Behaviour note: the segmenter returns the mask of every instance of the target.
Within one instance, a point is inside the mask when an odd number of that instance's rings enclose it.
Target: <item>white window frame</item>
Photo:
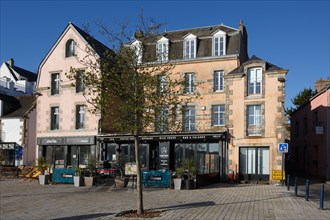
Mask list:
[[[162,106],[158,112],[157,111],[156,120],[156,126],[155,131],[158,132],[164,132],[168,131],[168,124],[169,110],[168,106]]]
[[[66,43],[65,56],[66,57],[70,57],[75,56],[75,41],[73,39],[69,39]]]
[[[59,94],[60,86],[60,74],[58,73],[52,73],[51,76],[51,95],[55,95]]]
[[[212,126],[225,126],[225,105],[213,105],[212,108]]]
[[[247,105],[247,132],[248,136],[260,136],[262,133],[262,128],[263,124],[262,117],[262,105],[258,104],[254,105]]]
[[[255,95],[262,94],[263,86],[262,68],[260,67],[256,67],[252,68],[249,68],[247,72],[248,72],[247,77],[247,94],[250,95]]]
[[[222,70],[216,70],[217,71],[214,71],[213,75],[214,79],[213,81],[214,83],[214,87],[213,85],[214,92],[220,92],[224,91],[224,71]]]
[[[51,107],[51,127],[50,125],[51,130],[59,130],[59,108],[58,106],[55,106]]]
[[[195,92],[195,81],[196,81],[195,77],[195,73],[185,73],[185,92],[186,94],[190,94]]]
[[[213,56],[222,56],[226,55],[226,33],[220,30],[213,34],[212,45],[213,52]]]
[[[186,106],[184,110],[184,125],[185,131],[195,131],[196,129],[196,113],[195,106]]]
[[[142,43],[138,40],[134,41],[131,45],[131,49],[135,51],[136,61],[138,65],[142,64],[142,55],[143,57],[142,50]]]
[[[168,53],[169,43],[169,39],[168,39],[164,37],[161,38],[161,39],[157,41],[157,49],[156,47],[158,61],[161,62],[167,62],[168,60]]]
[[[81,129],[85,128],[85,106],[83,105],[77,105],[76,108],[76,129]]]
[[[183,47],[184,60],[185,59],[191,59],[196,58],[196,56],[197,50],[196,52],[197,46],[197,37],[195,35],[191,34],[190,34],[184,38]]]

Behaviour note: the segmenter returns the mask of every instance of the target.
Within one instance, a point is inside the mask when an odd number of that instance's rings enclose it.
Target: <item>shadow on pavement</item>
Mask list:
[[[113,213],[101,213],[97,214],[97,213],[95,214],[90,214],[84,215],[72,216],[59,218],[55,218],[52,220],[80,220],[96,218],[103,217],[115,214]]]
[[[184,209],[200,207],[213,206],[216,204],[212,201],[207,201],[209,202],[200,202],[192,203],[188,203],[177,205],[162,207],[156,209],[159,209],[171,210]]]

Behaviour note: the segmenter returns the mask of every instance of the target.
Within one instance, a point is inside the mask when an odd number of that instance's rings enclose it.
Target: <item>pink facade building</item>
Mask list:
[[[330,125],[330,91],[329,80],[328,85],[322,88],[318,87],[317,90],[318,93],[313,97],[304,105],[291,114],[291,141],[289,149],[290,157],[290,166],[293,171],[297,173],[306,175],[306,177],[319,178],[325,180],[330,180],[330,133],[329,129]],[[320,83],[316,83],[318,86]]]

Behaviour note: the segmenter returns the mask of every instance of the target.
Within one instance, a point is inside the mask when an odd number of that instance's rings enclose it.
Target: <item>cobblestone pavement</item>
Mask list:
[[[327,195],[324,204],[324,210],[319,210],[319,201],[316,193],[311,193],[310,201],[306,201],[301,186],[297,197],[292,186],[289,192],[285,186],[249,184],[215,184],[206,188],[193,190],[177,190],[150,188],[144,188],[144,209],[164,210],[162,216],[154,219],[325,219],[330,220],[330,203],[329,198],[330,184],[325,184]],[[114,216],[119,212],[136,208],[136,191],[130,187],[123,189],[115,188],[110,184],[106,184],[95,187],[76,187],[67,184],[47,185],[40,185],[36,180],[30,181],[19,179],[1,179],[0,184],[0,219],[6,220],[15,219],[29,220],[40,219],[54,219],[58,220],[81,219],[124,219]],[[310,189],[319,188],[313,185]]]

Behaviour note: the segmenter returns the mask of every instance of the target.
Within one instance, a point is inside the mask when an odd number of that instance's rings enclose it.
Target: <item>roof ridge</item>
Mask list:
[[[225,25],[221,23],[222,24],[212,25],[204,26],[189,28],[182,29],[170,31],[162,32],[159,34],[170,33],[182,31],[194,30],[199,29],[205,28],[218,27],[222,26],[227,28],[234,29],[232,30],[237,31],[238,29]]]

